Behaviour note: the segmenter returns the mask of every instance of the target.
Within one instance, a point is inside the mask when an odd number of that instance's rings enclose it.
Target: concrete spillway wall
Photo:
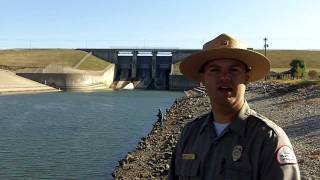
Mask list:
[[[132,82],[137,89],[169,89],[169,75],[171,71],[172,56],[158,56],[154,52],[148,55],[140,54],[134,50],[133,56],[118,56],[117,58],[115,78],[116,83],[115,88],[121,88],[128,83]]]
[[[83,71],[83,73],[31,73],[25,72],[16,73],[19,75],[24,77],[38,82],[44,84],[57,88],[63,89],[66,90],[81,90],[100,89],[104,89],[109,88],[113,81],[114,75],[114,71],[115,67],[112,63],[105,71],[98,72],[88,71]]]
[[[5,70],[0,69],[0,94],[22,93],[39,92],[54,92],[58,91],[57,89],[47,86],[23,77],[19,76],[12,72]]]
[[[180,75],[170,75],[169,80],[169,89],[172,90],[188,90],[193,88],[196,87],[200,86],[201,85],[197,82],[188,80],[184,76]]]
[[[120,89],[131,83],[133,84],[135,88],[148,89],[146,88],[154,89],[171,90],[169,89],[180,90],[190,89],[197,86],[197,83],[193,82],[189,82],[181,76],[171,76],[172,72],[172,64],[176,64],[178,62],[182,59],[200,50],[195,49],[147,49],[131,49],[81,49],[81,50],[92,53],[92,55],[96,56],[103,59],[116,65],[115,72],[114,82],[111,88]]]
[[[82,90],[105,89],[110,88],[121,89],[132,81],[114,81],[115,70],[115,66],[113,63],[108,69],[103,72],[95,72],[89,73],[91,72],[81,73],[29,73],[18,73],[16,74],[40,83],[65,90]],[[158,87],[164,87],[162,89],[175,90],[187,90],[199,86],[199,83],[188,80],[182,75],[168,75],[168,80],[162,80],[157,82],[159,83],[154,86],[159,86],[155,89],[161,89]],[[143,82],[151,79],[147,79],[143,81],[132,82],[136,88],[146,88]],[[169,81],[166,89],[166,81]],[[110,86],[115,83],[116,82],[115,86]],[[162,77],[166,79],[166,75]]]

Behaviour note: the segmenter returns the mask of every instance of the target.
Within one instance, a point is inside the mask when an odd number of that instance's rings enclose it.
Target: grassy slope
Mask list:
[[[107,62],[98,58],[95,56],[92,55],[90,56],[82,63],[81,64],[78,69],[85,70],[102,70],[106,67],[112,63],[108,62]]]
[[[0,50],[0,66],[6,66],[15,69],[25,67],[43,67],[49,64],[57,64],[69,66],[73,66],[84,57],[87,53],[83,51],[64,49],[18,49],[16,50]],[[101,70],[108,66],[111,63],[109,63],[94,56],[90,56],[86,61],[84,61],[79,68],[85,70]]]
[[[320,51],[316,51],[298,50],[268,50],[267,52],[267,56],[270,60],[271,62],[271,66],[272,70],[278,72],[282,72],[287,70],[290,69],[290,65],[291,60],[296,58],[299,59],[304,60],[305,64],[306,64],[307,70],[316,70],[320,72]],[[173,71],[174,75],[179,73],[179,68],[180,62],[178,62],[173,65]],[[255,50],[263,54],[265,52],[262,50]]]
[[[298,50],[268,50],[267,52],[267,56],[271,61],[271,67],[274,68],[290,68],[290,63],[292,59],[299,59],[304,60],[305,64],[306,64],[307,68],[318,69],[320,69],[320,51],[316,51]],[[263,53],[263,51],[261,50],[257,50],[258,52]]]
[[[2,65],[12,67],[43,67],[49,64],[61,64],[69,66],[73,66],[85,56],[87,52],[75,50],[61,49],[41,49],[27,50],[19,49],[17,50],[0,50],[0,66]],[[280,72],[289,69],[289,64],[293,58],[298,58],[304,60],[307,67],[307,69],[314,69],[320,71],[320,51],[293,50],[268,50],[267,53],[268,58],[271,60],[271,66],[273,70]],[[88,70],[101,70],[111,64],[94,56],[90,56],[89,58],[80,65],[79,69]],[[173,72],[180,73],[178,68],[180,63],[179,62],[173,65]],[[257,50],[258,52],[263,53],[263,50]]]

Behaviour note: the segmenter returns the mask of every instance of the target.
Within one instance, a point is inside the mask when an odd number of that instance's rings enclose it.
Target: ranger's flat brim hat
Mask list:
[[[264,78],[264,76],[268,74],[270,70],[270,61],[263,55],[259,53],[252,50],[248,50],[246,46],[242,43],[226,34],[222,34],[210,41],[203,45],[203,50],[202,50],[183,59],[180,65],[180,72],[189,79],[200,82],[203,81],[200,71],[206,63],[213,60],[228,59],[237,60],[242,62],[247,65],[250,70],[249,72],[249,82],[251,82]]]

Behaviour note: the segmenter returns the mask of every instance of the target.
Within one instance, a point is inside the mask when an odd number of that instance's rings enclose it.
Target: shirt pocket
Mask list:
[[[251,168],[240,163],[235,163],[226,166],[225,176],[225,180],[252,180],[252,173]]]
[[[176,175],[179,176],[179,179],[186,180],[196,180],[201,179],[200,176],[200,161],[198,160],[187,160],[179,159],[177,163],[178,166],[176,166]]]

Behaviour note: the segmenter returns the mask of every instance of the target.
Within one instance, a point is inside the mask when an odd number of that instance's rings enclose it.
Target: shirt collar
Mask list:
[[[205,127],[208,127],[212,126],[213,119],[213,115],[211,110],[206,116],[205,119],[202,124],[200,128],[200,133],[202,133],[204,131]]]
[[[245,101],[237,116],[235,120],[231,122],[230,127],[230,129],[234,131],[242,136],[244,136],[245,132],[246,126],[247,121],[246,120],[251,113],[250,108],[247,102]]]
[[[230,129],[234,131],[239,134],[239,135],[244,136],[246,124],[246,121],[245,121],[251,113],[250,107],[249,106],[247,102],[245,101],[237,116],[236,115],[236,119],[231,122],[230,125]],[[205,129],[205,127],[210,126],[208,127],[212,126],[213,119],[213,115],[211,111],[210,111],[205,118],[205,119],[200,128],[200,133],[202,133]]]

